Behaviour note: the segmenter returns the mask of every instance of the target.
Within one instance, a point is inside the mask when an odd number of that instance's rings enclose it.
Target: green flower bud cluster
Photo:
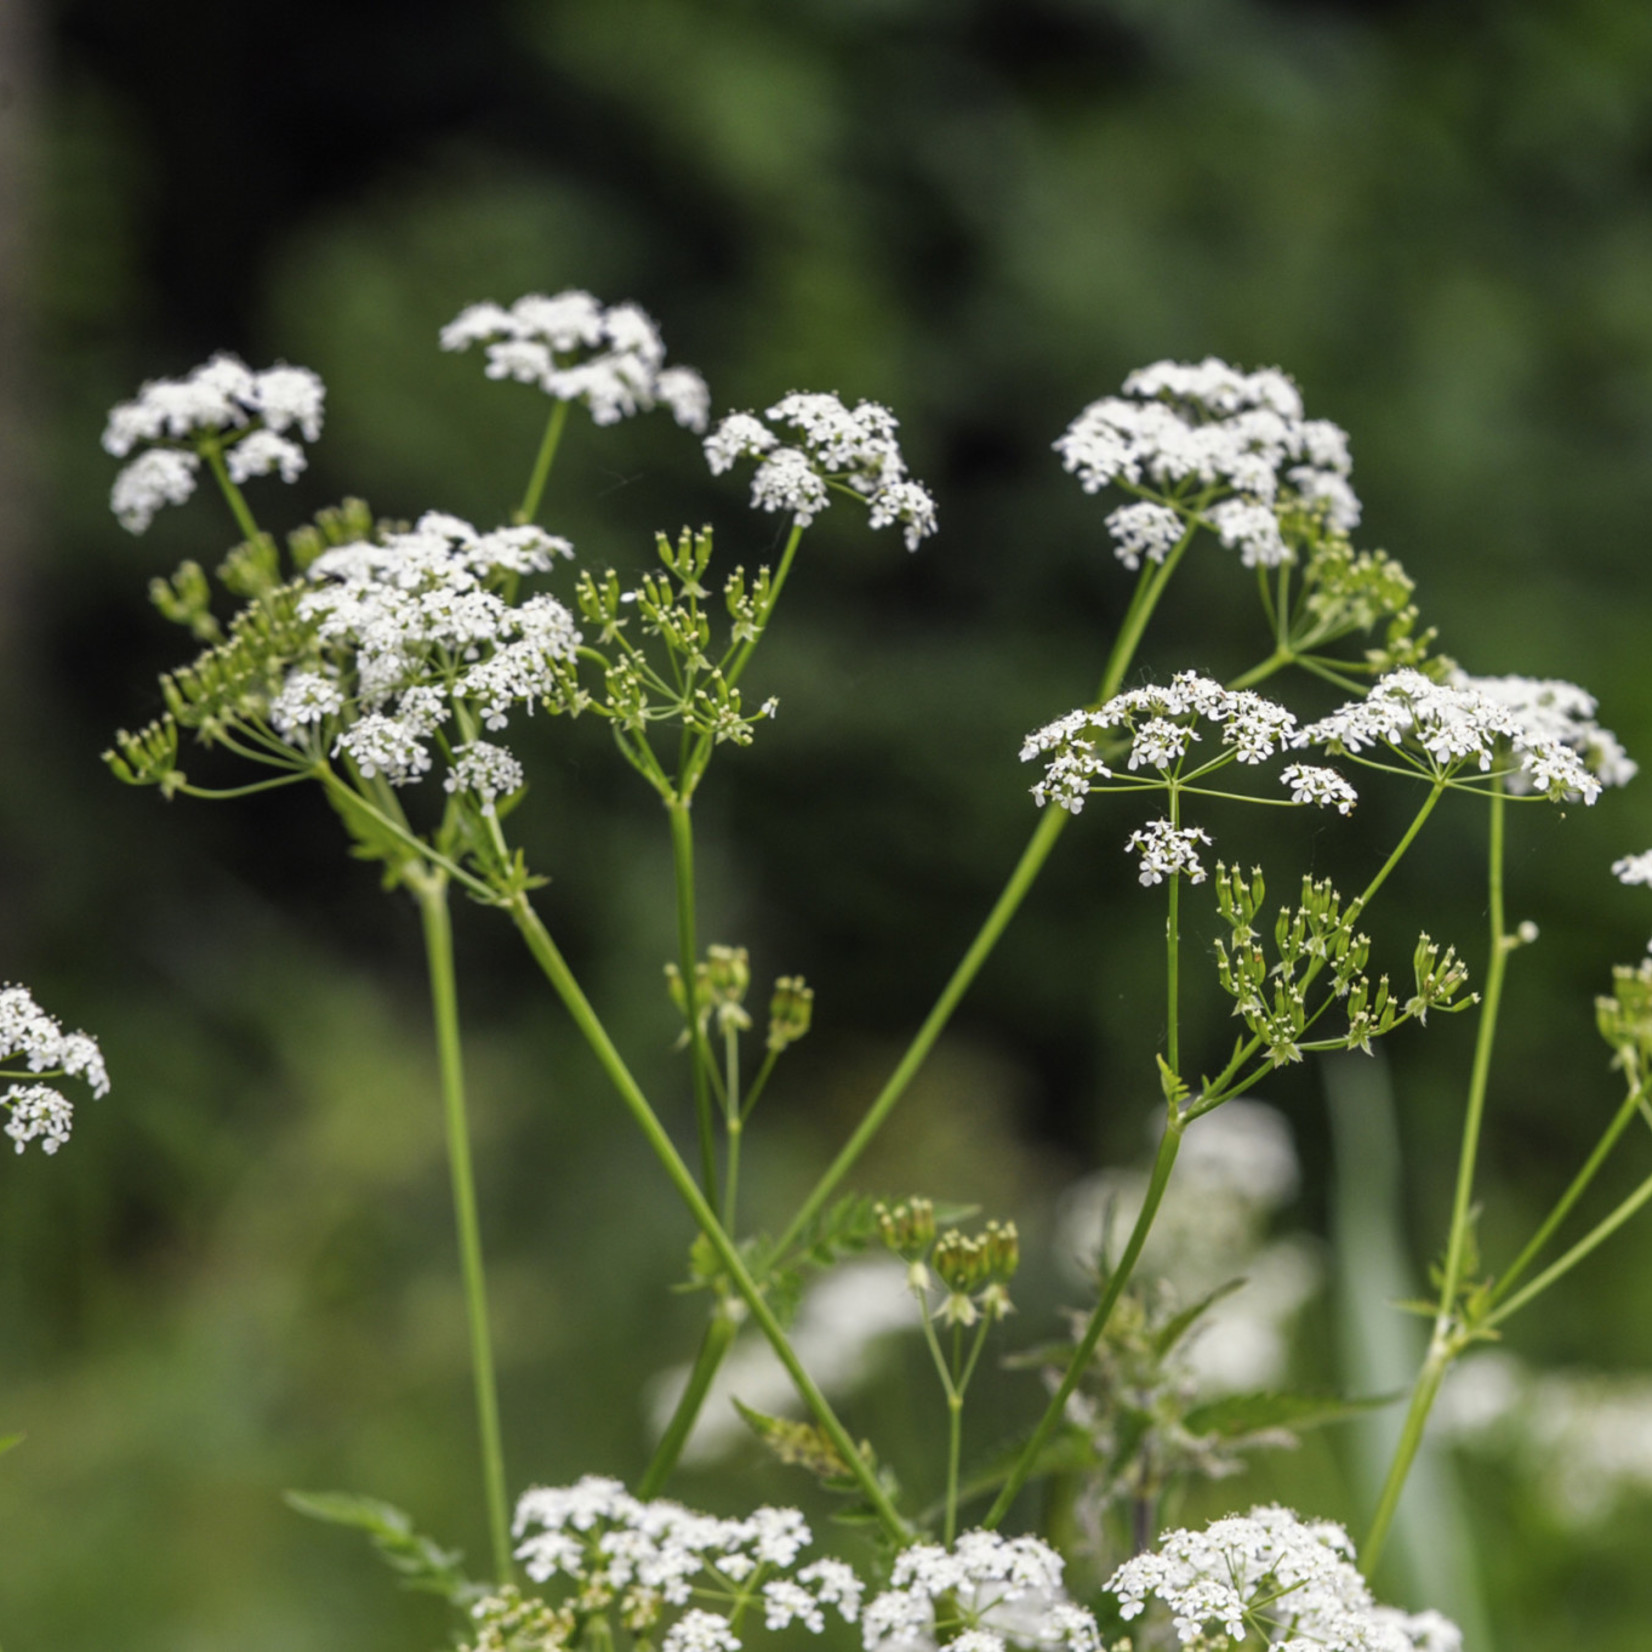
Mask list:
[[[748,714],[735,684],[747,650],[760,636],[772,603],[772,585],[766,567],[748,592],[743,569],[735,569],[725,583],[725,602],[731,622],[730,641],[720,650],[715,648],[705,578],[713,549],[711,529],[683,530],[675,541],[660,533],[655,544],[664,572],[645,574],[636,586],[626,589],[612,568],[599,577],[586,570],[577,582],[575,595],[580,614],[596,641],[581,656],[603,672],[602,692],[580,691],[580,709],[590,708],[613,724],[624,756],[666,797],[691,795],[712,745],[750,745],[756,723],[773,713],[773,701]],[[675,723],[703,743],[704,750],[673,783],[647,746],[647,730],[656,723]],[[629,634],[634,622],[638,637],[663,646],[664,661],[657,661]]]
[[[1371,940],[1355,928],[1362,910],[1360,901],[1344,902],[1328,880],[1303,879],[1299,905],[1281,907],[1273,927],[1272,962],[1256,926],[1266,887],[1259,868],[1247,876],[1219,862],[1214,878],[1219,912],[1231,931],[1229,942],[1215,942],[1218,979],[1250,1031],[1275,1065],[1301,1060],[1305,1049],[1343,1048],[1371,1053],[1371,1042],[1409,1018],[1425,1022],[1430,1009],[1454,1012],[1478,1001],[1474,995],[1459,1000],[1468,972],[1451,947],[1443,952],[1426,934],[1420,937],[1414,956],[1415,994],[1401,1006],[1384,975],[1374,985],[1366,973]],[[1304,1037],[1334,1001],[1341,1001],[1348,1027],[1342,1034],[1309,1040]],[[1310,1007],[1310,991],[1318,982],[1324,996]]]
[[[749,954],[746,948],[714,944],[707,947],[706,958],[695,965],[694,1013],[703,1031],[714,1023],[719,1034],[749,1030],[753,1021],[743,1005],[750,982]],[[680,969],[673,963],[663,966],[670,998],[677,1009],[686,1019],[688,1007]]]
[[[814,992],[801,976],[783,976],[776,979],[771,999],[766,1046],[772,1052],[779,1053],[806,1035],[811,1027]]]
[[[1614,1065],[1620,1067],[1637,1083],[1652,1067],[1652,957],[1635,966],[1614,966],[1613,992],[1596,998],[1597,1024],[1602,1036],[1614,1051]]]
[[[932,1201],[913,1198],[891,1207],[881,1202],[873,1208],[880,1235],[886,1247],[909,1263],[909,1279],[915,1291],[926,1291],[931,1283],[931,1267],[948,1293],[939,1311],[942,1320],[953,1325],[972,1325],[982,1318],[998,1322],[1014,1311],[1006,1286],[1018,1268],[1020,1258],[1018,1233],[1014,1222],[989,1221],[980,1235],[971,1237],[952,1227],[939,1234]]]

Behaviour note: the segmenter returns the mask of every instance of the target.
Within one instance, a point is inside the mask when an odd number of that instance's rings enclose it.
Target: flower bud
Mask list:
[[[778,1053],[806,1035],[811,1028],[813,989],[808,987],[801,975],[777,978],[771,1000],[767,1044],[768,1049]]]

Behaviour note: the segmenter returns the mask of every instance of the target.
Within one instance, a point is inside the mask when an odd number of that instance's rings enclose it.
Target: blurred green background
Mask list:
[[[1461,5],[1242,0],[292,0],[278,11],[206,0],[10,0],[0,50],[3,792],[0,796],[0,971],[102,1038],[116,1085],[57,1158],[0,1156],[0,1427],[30,1436],[0,1467],[0,1634],[9,1652],[386,1651],[439,1641],[440,1610],[402,1595],[351,1538],[305,1524],[277,1502],[287,1485],[375,1491],[480,1555],[463,1331],[415,914],[344,854],[334,818],[305,790],[220,806],[119,789],[96,760],[111,731],[154,714],[156,673],[190,650],[144,603],[147,578],[228,539],[206,497],[131,542],[108,514],[102,414],[147,376],[185,371],[215,348],[313,366],[329,384],[328,426],[301,487],[254,497],[270,521],[358,492],[388,516],[441,507],[492,524],[521,493],[544,403],[435,348],[435,330],[467,301],[577,285],[644,304],[726,409],[813,387],[889,402],[943,527],[916,557],[835,510],[813,534],[752,687],[783,702],[755,749],[722,758],[701,809],[704,937],[749,944],[758,978],[800,970],[817,986],[817,1029],[759,1119],[746,1186],[771,1222],[841,1139],[974,930],[1032,825],[1019,737],[1090,694],[1127,590],[1093,501],[1062,475],[1049,444],[1081,406],[1158,356],[1283,365],[1353,438],[1366,543],[1401,557],[1446,648],[1471,669],[1581,679],[1635,756],[1652,759],[1646,513],[1652,486],[1652,10],[1635,0]],[[458,935],[510,1464],[517,1485],[644,1464],[643,1379],[692,1350],[699,1303],[665,1291],[681,1273],[689,1226],[501,920],[463,911]],[[1055,1190],[1097,1163],[1138,1157],[1162,1005],[1152,953],[1163,917],[1117,850],[1129,826],[1097,807],[1076,826],[857,1185],[978,1201],[1040,1233]],[[1494,1261],[1536,1219],[1615,1101],[1590,999],[1652,931],[1652,897],[1612,881],[1608,861],[1652,843],[1646,782],[1594,808],[1516,814],[1510,901],[1544,931],[1513,971],[1486,1151],[1485,1240]],[[539,723],[522,832],[553,881],[541,905],[647,1085],[685,1123],[660,964],[672,952],[665,822],[595,729]],[[1652,1504],[1580,1535],[1559,1525],[1518,1478],[1475,1467],[1465,1493],[1496,1644],[1506,1652],[1641,1649],[1652,1608]],[[576,418],[546,513],[590,561],[635,565],[656,529],[714,520],[731,560],[772,554],[773,529],[659,417],[605,433]],[[1510,1344],[1537,1365],[1652,1365],[1652,1234],[1640,1226],[1515,1326]],[[1472,1026],[1462,1017],[1392,1048],[1414,1267],[1441,1239]],[[1482,966],[1479,816],[1443,810],[1379,928],[1402,969],[1422,922]],[[1210,549],[1189,565],[1145,663],[1232,675],[1265,651],[1245,578]],[[1371,866],[1404,821],[1405,798],[1371,796],[1355,823],[1214,821],[1224,850],[1327,869]],[[1364,1524],[1337,1439],[1221,1488],[1227,1504],[1277,1496]],[[1332,1164],[1321,1073],[1305,1067],[1275,1087],[1306,1161],[1298,1224],[1328,1231]],[[781,1473],[744,1461],[676,1488],[717,1508],[806,1493]],[[908,1434],[899,1371],[849,1410],[858,1430]],[[1062,1286],[1033,1278],[1018,1335],[1041,1336]],[[1632,1135],[1609,1186],[1632,1186],[1650,1146]],[[1223,1035],[1208,982],[1192,993],[1212,1045]],[[1303,1368],[1332,1381],[1326,1322]],[[1036,1403],[1025,1382],[1003,1388],[1011,1421]]]

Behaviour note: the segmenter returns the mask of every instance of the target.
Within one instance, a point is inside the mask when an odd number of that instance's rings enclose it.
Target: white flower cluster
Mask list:
[[[1127,841],[1126,850],[1140,852],[1139,881],[1144,887],[1158,884],[1168,877],[1184,873],[1194,885],[1205,881],[1206,872],[1196,850],[1199,844],[1210,845],[1212,841],[1207,832],[1199,828],[1176,828],[1169,820],[1159,819],[1134,832]]]
[[[655,322],[638,306],[629,302],[606,308],[588,292],[572,289],[553,296],[526,294],[507,309],[490,301],[469,306],[440,331],[441,348],[454,352],[484,342],[487,377],[533,384],[558,401],[583,401],[597,425],[607,425],[662,404],[680,425],[703,433],[709,416],[709,392],[703,377],[691,368],[665,365],[666,350]]]
[[[567,607],[543,593],[514,604],[497,590],[573,554],[567,542],[526,525],[483,534],[459,518],[431,512],[407,532],[332,548],[316,559],[308,573],[314,587],[298,600],[298,616],[314,626],[324,659],[292,670],[270,704],[270,724],[293,746],[318,740],[329,720],[341,721],[332,750],[347,754],[365,776],[381,775],[397,787],[415,782],[433,766],[429,742],[451,715],[454,700],[467,702],[491,731],[505,727],[511,708],[553,695],[559,665],[571,660],[580,638]],[[458,745],[444,785],[449,792],[472,791],[487,811],[522,784],[520,764],[501,746],[474,740]]]
[[[581,1610],[614,1602],[624,1623],[635,1632],[654,1626],[668,1608],[688,1608],[664,1633],[660,1652],[737,1652],[742,1644],[730,1621],[749,1600],[761,1601],[766,1629],[782,1630],[795,1621],[816,1634],[824,1631],[827,1606],[851,1624],[859,1616],[862,1586],[852,1569],[840,1560],[822,1559],[797,1567],[798,1556],[813,1541],[808,1526],[796,1510],[765,1507],[742,1519],[723,1519],[695,1512],[667,1500],[644,1502],[630,1495],[617,1480],[589,1475],[571,1487],[531,1489],[518,1501],[515,1517],[516,1556],[533,1582],[544,1585],[561,1579],[571,1586],[571,1604]],[[725,1601],[735,1610],[727,1614],[688,1604],[695,1598]]]
[[[1051,1547],[1033,1536],[1005,1537],[993,1531],[977,1530],[962,1534],[950,1549],[928,1544],[911,1545],[896,1556],[890,1587],[869,1601],[862,1620],[865,1652],[930,1652],[943,1643],[957,1652],[1005,1652],[1006,1647],[1064,1649],[1068,1652],[1100,1652],[1100,1637],[1092,1613],[1068,1600],[1062,1589],[1063,1560]]]
[[[1195,365],[1163,361],[1129,375],[1120,394],[1090,403],[1055,444],[1066,468],[1092,494],[1115,482],[1164,490],[1180,498],[1187,486],[1223,495],[1205,508],[1204,518],[1247,567],[1274,567],[1293,556],[1279,529],[1278,509],[1304,506],[1321,510],[1332,527],[1346,532],[1358,524],[1361,506],[1349,483],[1351,464],[1346,433],[1329,421],[1305,419],[1298,388],[1277,369],[1245,373],[1213,357]],[[1116,511],[1107,519],[1121,561],[1135,569],[1144,555],[1160,561],[1185,531],[1178,513],[1157,505],[1149,515],[1138,506]]]
[[[1166,776],[1200,737],[1194,724],[1201,719],[1221,726],[1223,747],[1240,763],[1257,764],[1297,743],[1296,719],[1287,709],[1249,690],[1231,691],[1196,672],[1181,672],[1169,684],[1125,691],[1094,710],[1077,710],[1028,735],[1021,750],[1022,761],[1048,755],[1045,777],[1031,789],[1040,806],[1052,801],[1073,813],[1079,813],[1093,781],[1114,778],[1098,747],[1097,735],[1121,728],[1132,736],[1127,769],[1153,768]],[[1282,777],[1297,795],[1292,800],[1351,807],[1354,791],[1331,770],[1296,767]]]
[[[104,1061],[96,1040],[84,1031],[65,1032],[59,1022],[40,1008],[27,988],[13,984],[0,989],[0,1079],[20,1077],[23,1069],[4,1065],[20,1058],[28,1073],[37,1077],[71,1077],[83,1079],[97,1098],[106,1095],[110,1087]],[[73,1110],[68,1099],[45,1083],[12,1084],[0,1098],[0,1109],[9,1114],[4,1131],[21,1154],[29,1141],[39,1139],[44,1152],[52,1154],[69,1140]]]
[[[713,475],[723,474],[744,457],[758,458],[751,496],[753,507],[789,513],[804,527],[829,504],[829,488],[835,484],[867,499],[873,528],[901,523],[909,551],[936,532],[936,507],[926,487],[910,478],[895,434],[899,421],[880,404],[861,401],[851,412],[834,393],[792,393],[768,409],[762,419],[750,413],[728,414],[705,440],[704,449]],[[787,442],[770,425],[788,426],[795,435]]]
[[[101,442],[107,452],[123,459],[141,444],[154,444],[119,472],[111,492],[111,508],[123,526],[135,534],[145,531],[162,505],[184,503],[194,492],[200,463],[199,438],[210,435],[221,443],[230,479],[240,485],[254,476],[277,473],[290,484],[306,468],[306,452],[287,432],[295,427],[307,442],[320,436],[325,390],[318,376],[307,369],[280,364],[256,373],[231,353],[220,353],[184,378],[146,382],[136,399],[112,408]]]
[[[1500,743],[1505,741],[1515,763],[1508,773],[1511,790],[1538,791],[1557,801],[1578,797],[1592,805],[1605,785],[1623,785],[1636,771],[1615,738],[1592,722],[1593,700],[1574,686],[1516,678],[1488,679],[1460,678],[1451,684],[1439,684],[1408,667],[1383,676],[1362,700],[1351,702],[1300,732],[1294,743],[1354,754],[1379,744],[1414,762],[1419,748],[1431,773],[1449,776],[1471,762],[1480,772],[1490,771]]]
[[[1218,1519],[1200,1533],[1182,1529],[1165,1534],[1157,1551],[1136,1556],[1119,1568],[1105,1587],[1117,1598],[1126,1621],[1139,1617],[1152,1597],[1168,1606],[1178,1638],[1185,1648],[1238,1644],[1254,1632],[1264,1645],[1290,1652],[1461,1652],[1461,1637],[1455,1626],[1434,1611],[1413,1615],[1377,1605],[1354,1563],[1354,1550],[1342,1526],[1326,1521],[1304,1522],[1289,1509],[1261,1505],[1246,1515]]]
[[[1296,803],[1312,803],[1322,807],[1334,807],[1345,816],[1350,815],[1357,801],[1357,792],[1335,769],[1294,763],[1281,771],[1281,782],[1291,789],[1292,801]]]
[[[1625,885],[1643,885],[1652,886],[1652,849],[1639,854],[1623,857],[1613,863],[1611,869],[1614,875]]]

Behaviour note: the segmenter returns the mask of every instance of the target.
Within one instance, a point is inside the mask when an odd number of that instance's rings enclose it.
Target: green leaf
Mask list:
[[[1205,1313],[1216,1303],[1240,1288],[1247,1282],[1242,1276],[1225,1283],[1174,1316],[1157,1334],[1154,1341],[1154,1353],[1161,1359],[1168,1354]]]
[[[1363,1397],[1261,1391],[1228,1396],[1190,1410],[1182,1421],[1190,1433],[1201,1434],[1213,1433],[1229,1439],[1275,1429],[1297,1432],[1321,1426],[1392,1404],[1403,1397],[1400,1393]]]
[[[405,1588],[439,1594],[455,1605],[463,1605],[484,1592],[460,1570],[461,1552],[443,1549],[432,1540],[416,1532],[409,1514],[378,1499],[341,1492],[313,1493],[289,1490],[283,1496],[289,1507],[311,1519],[364,1531],[385,1561],[403,1577]]]
[[[4,1436],[0,1436],[0,1456],[4,1454],[21,1443],[25,1437],[24,1433],[18,1432]]]

